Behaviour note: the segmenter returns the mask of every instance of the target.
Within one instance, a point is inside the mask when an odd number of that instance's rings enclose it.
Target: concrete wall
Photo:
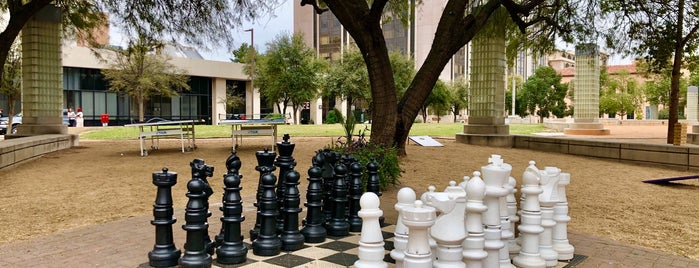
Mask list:
[[[48,153],[72,147],[78,143],[78,135],[60,134],[52,134],[48,135],[41,135],[18,138],[8,139],[0,142],[0,169],[2,169],[14,166],[36,158]]]

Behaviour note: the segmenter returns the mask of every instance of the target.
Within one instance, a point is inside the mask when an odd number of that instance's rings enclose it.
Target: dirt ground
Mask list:
[[[688,180],[666,185],[657,185],[642,183],[646,179],[691,175],[692,172],[619,163],[590,158],[516,149],[493,148],[456,143],[453,138],[437,139],[445,147],[423,147],[410,143],[407,147],[408,156],[402,160],[403,172],[400,185],[384,191],[381,206],[388,222],[395,222],[395,197],[399,187],[411,187],[421,194],[431,183],[441,190],[451,180],[458,180],[485,165],[490,154],[500,154],[513,168],[512,176],[520,183],[522,174],[529,161],[534,159],[541,170],[546,166],[555,166],[571,174],[571,183],[567,189],[571,218],[569,229],[692,258],[699,259],[699,223],[696,219],[699,214],[699,180]],[[184,208],[186,203],[186,182],[191,178],[189,162],[199,157],[215,167],[215,176],[209,179],[215,192],[212,202],[212,209],[219,207],[223,184],[224,162],[230,153],[231,139],[197,139],[197,150],[184,153],[178,151],[179,143],[175,141],[161,141],[160,149],[145,157],[140,157],[137,140],[115,141],[97,141],[81,140],[78,147],[49,154],[14,168],[2,170],[0,174],[0,227],[0,244],[42,236],[63,230],[102,223],[118,219],[151,214],[156,188],[152,183],[152,174],[165,167],[178,173],[178,184],[172,189],[176,208]],[[245,140],[238,153],[242,160],[243,187],[242,194],[246,203],[253,203],[259,174],[254,169],[256,164],[255,153],[269,143],[268,139],[254,138]],[[330,144],[334,138],[291,137],[296,145],[294,156],[298,163],[297,168],[304,178],[299,188],[305,196],[307,170],[315,151]],[[648,131],[629,128],[615,132],[618,139],[625,139],[624,133],[637,133],[649,142],[663,142],[661,139],[651,137]],[[246,210],[246,224],[254,223],[255,213]],[[184,215],[174,215],[180,220]]]

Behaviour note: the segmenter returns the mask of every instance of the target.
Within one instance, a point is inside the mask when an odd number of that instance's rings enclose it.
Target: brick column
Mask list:
[[[31,19],[27,22],[22,31],[22,72],[23,82],[22,99],[23,123],[18,129],[18,136],[67,133],[67,127],[62,124],[63,94],[61,42],[61,10],[53,5],[49,5],[41,10]]]
[[[599,108],[600,68],[599,51],[596,44],[589,43],[585,44],[580,44],[576,46],[576,60],[574,84],[575,85],[574,102],[574,123],[570,124],[564,131],[565,134],[576,135],[606,135],[610,134],[609,129],[604,129],[603,125],[599,122]]]

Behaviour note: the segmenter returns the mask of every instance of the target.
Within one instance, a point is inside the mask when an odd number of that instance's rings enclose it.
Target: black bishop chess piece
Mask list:
[[[262,188],[263,188],[258,207],[257,217],[260,221],[260,228],[257,237],[252,244],[253,254],[260,256],[273,256],[280,253],[282,244],[280,239],[277,235],[276,219],[279,213],[275,191],[275,185],[276,179],[275,175],[268,170],[269,167],[263,166],[263,171],[267,171],[261,177]]]
[[[305,243],[319,243],[324,242],[327,235],[327,231],[323,225],[325,221],[322,211],[323,201],[323,192],[321,175],[322,171],[320,167],[313,165],[308,171],[309,178],[308,179],[309,183],[307,188],[305,205],[307,208],[307,214],[304,222],[304,226],[300,231],[305,238]]]
[[[302,210],[300,207],[300,194],[298,187],[300,175],[297,171],[293,170],[293,165],[292,168],[286,175],[286,184],[282,209],[284,217],[283,222],[283,229],[280,236],[282,243],[282,249],[286,251],[293,251],[301,249],[304,244],[304,236],[299,232],[298,224],[299,214]]]
[[[277,143],[277,148],[279,153],[274,164],[279,170],[279,174],[276,187],[277,203],[279,208],[283,208],[284,197],[286,185],[286,177],[287,173],[291,171],[296,164],[295,160],[292,155],[296,144],[289,142],[290,136],[289,134],[284,134],[283,141]],[[280,214],[277,219],[277,225],[280,232],[283,228],[284,210],[280,210]]]
[[[360,201],[361,197],[364,192],[362,182],[362,165],[358,162],[354,162],[350,165],[349,182],[349,206],[348,204],[349,212],[348,221],[350,225],[350,232],[361,232],[362,226],[362,219],[358,215],[359,210],[361,209],[360,205]]]
[[[223,264],[237,264],[245,262],[247,259],[246,255],[248,250],[243,241],[243,237],[241,234],[241,223],[246,219],[243,215],[242,199],[240,193],[242,189],[240,185],[242,177],[238,171],[241,167],[241,162],[234,149],[231,155],[226,162],[228,172],[224,176],[224,187],[223,204],[221,208],[223,215],[221,218],[222,224],[221,235],[220,233],[221,240],[216,250],[217,262]]]
[[[372,192],[378,196],[378,197],[382,197],[382,193],[380,189],[379,164],[377,163],[375,159],[371,159],[369,163],[367,163],[366,168],[368,176],[367,177],[366,192]],[[380,216],[379,219],[381,225],[383,226],[385,218],[382,216]]]
[[[207,251],[207,242],[205,239],[208,235],[207,210],[205,204],[206,195],[205,191],[206,187],[206,183],[197,177],[193,177],[187,184],[188,192],[186,195],[189,199],[185,211],[185,223],[182,227],[186,232],[186,242],[184,248],[185,251],[179,262],[182,267],[211,267],[212,263],[212,257]]]
[[[321,168],[322,172],[324,194],[323,205],[323,213],[325,217],[325,222],[329,221],[332,217],[334,208],[332,196],[333,187],[335,170],[335,166],[339,159],[339,153],[326,149],[322,151],[323,156],[323,160]]]
[[[254,205],[257,209],[258,213],[260,209],[259,206],[260,199],[263,191],[262,178],[265,173],[273,172],[277,169],[274,165],[274,161],[276,157],[276,153],[273,151],[269,151],[269,149],[265,147],[264,151],[256,151],[256,157],[258,165],[254,169],[260,173],[256,195],[256,201]],[[255,240],[259,232],[261,219],[257,217],[254,227],[250,231],[250,239]]]
[[[224,183],[226,178],[227,174],[236,174],[240,175],[240,179],[242,179],[242,175],[239,174],[239,171],[242,165],[242,163],[237,155],[235,148],[232,148],[230,154],[225,161],[226,170],[226,174],[223,175]],[[215,238],[216,246],[220,245],[223,239],[224,231],[224,227],[222,224],[219,234]],[[223,196],[225,201],[226,192]],[[223,207],[219,208],[223,211]],[[224,192],[226,188],[224,186]]]
[[[173,202],[171,189],[177,182],[177,173],[173,172],[169,172],[167,168],[163,168],[161,172],[154,172],[152,175],[152,183],[158,187],[155,201],[153,207],[154,220],[150,223],[155,226],[155,244],[152,251],[148,252],[149,261],[149,265],[153,267],[169,267],[176,266],[182,252],[174,246],[173,233],[172,225],[177,221],[173,216]]]
[[[333,210],[331,219],[327,224],[327,228],[328,235],[341,237],[349,235],[349,224],[346,218],[346,204],[348,201],[347,195],[348,195],[347,185],[345,183],[345,178],[347,173],[347,169],[343,164],[339,163],[335,167],[334,174],[335,172],[332,192]]]

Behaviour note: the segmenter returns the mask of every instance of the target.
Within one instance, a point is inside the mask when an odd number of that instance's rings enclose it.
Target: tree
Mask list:
[[[276,36],[274,40],[266,44],[267,48],[266,54],[260,57],[256,64],[255,78],[261,94],[277,105],[279,111],[286,115],[286,106],[291,105],[295,115],[299,107],[317,96],[319,87],[318,75],[325,68],[322,60],[316,58],[314,50],[306,46],[303,40],[303,35],[297,33],[291,36],[287,33],[283,33]],[[298,121],[296,115],[294,121]]]
[[[242,43],[240,47],[239,48],[232,51],[232,54],[234,58],[230,58],[231,62],[240,63],[248,63],[250,60],[251,54],[251,50],[255,50],[250,45],[246,43]]]
[[[557,117],[563,117],[567,106],[565,102],[565,98],[567,93],[567,85],[561,83],[561,75],[557,73],[552,67],[538,67],[535,72],[523,85],[523,89],[517,94],[521,94],[521,100],[530,114],[537,114],[539,117],[539,123],[543,123],[543,119],[553,115]]]
[[[465,79],[459,78],[447,85],[447,89],[449,94],[449,110],[454,114],[453,122],[457,122],[457,117],[462,110],[468,108],[469,86]]]
[[[523,32],[528,28],[533,28],[539,36],[552,37],[556,29],[561,29],[561,35],[570,41],[571,29],[575,28],[568,22],[578,18],[569,13],[576,10],[572,5],[561,9],[561,5],[576,4],[582,1],[560,1],[528,0],[517,2],[509,0],[483,0],[478,7],[469,5],[474,1],[464,0],[448,0],[445,4],[428,1],[380,0],[369,1],[363,0],[324,0],[321,6],[317,0],[302,0],[301,5],[312,4],[317,12],[323,12],[325,7],[332,12],[357,44],[367,66],[372,96],[372,124],[371,141],[379,144],[397,147],[399,155],[405,155],[405,144],[413,122],[433,88],[441,72],[453,55],[473,38],[483,27],[494,12],[504,7],[515,25]],[[443,11],[435,33],[430,51],[404,94],[399,99],[396,93],[392,67],[390,64],[389,55],[381,25],[385,18],[392,14],[405,22],[411,14],[409,10],[411,4],[416,2],[428,5],[439,5]],[[555,21],[557,27],[548,27]]]
[[[510,74],[507,79],[508,82],[508,86],[506,90],[505,103],[505,107],[509,115],[519,115],[522,117],[527,116],[526,107],[522,105],[522,100],[518,98],[519,94],[516,94],[521,91],[523,83],[521,76],[516,74]],[[514,76],[515,90],[515,112],[512,111],[512,83]]]
[[[439,123],[441,117],[440,116],[445,114],[449,109],[449,93],[447,89],[447,85],[439,79],[435,84],[434,88],[431,93],[427,98],[421,110],[421,113],[423,118],[423,122],[427,123],[427,111],[430,107],[435,115],[436,114],[438,119],[437,122]]]
[[[154,54],[153,51],[160,46],[160,43],[146,37],[142,37],[135,41],[131,42],[127,49],[123,50],[116,50],[114,61],[109,68],[101,71],[110,86],[110,91],[127,93],[138,103],[138,114],[140,123],[144,121],[144,103],[154,95],[173,96],[177,95],[178,91],[191,89],[187,83],[189,79],[183,72],[168,62],[168,58],[160,54]]]
[[[643,102],[643,95],[640,86],[636,80],[632,77],[628,71],[622,69],[622,71],[613,75],[606,75],[606,71],[604,71],[607,78],[603,79],[600,79],[600,96],[599,100],[600,104],[600,112],[610,114],[618,113],[623,117],[629,114],[633,114],[640,113],[639,107]]]
[[[680,87],[681,72],[684,57],[696,54],[699,43],[699,7],[695,1],[679,0],[656,1],[634,0],[627,1],[611,0],[606,0],[601,2],[603,14],[607,14],[614,26],[607,35],[608,46],[642,56],[651,63],[652,70],[659,71],[671,66],[671,76],[669,91],[669,120],[667,136],[667,144],[674,144],[674,125],[678,122],[680,99]],[[624,31],[625,35],[617,34]]]
[[[12,133],[12,121],[16,112],[16,102],[21,96],[22,81],[21,66],[21,49],[19,45],[15,43],[10,51],[3,66],[2,80],[0,80],[0,95],[5,95],[8,105],[8,114],[9,122],[7,123],[8,129],[7,128],[8,134]]]
[[[361,102],[370,102],[371,98],[369,87],[369,81],[366,66],[358,49],[354,48],[350,48],[344,52],[340,61],[331,62],[326,75],[324,77],[322,84],[323,92],[323,96],[330,98],[340,97],[347,100],[347,108],[345,115],[352,116],[351,107]]]

